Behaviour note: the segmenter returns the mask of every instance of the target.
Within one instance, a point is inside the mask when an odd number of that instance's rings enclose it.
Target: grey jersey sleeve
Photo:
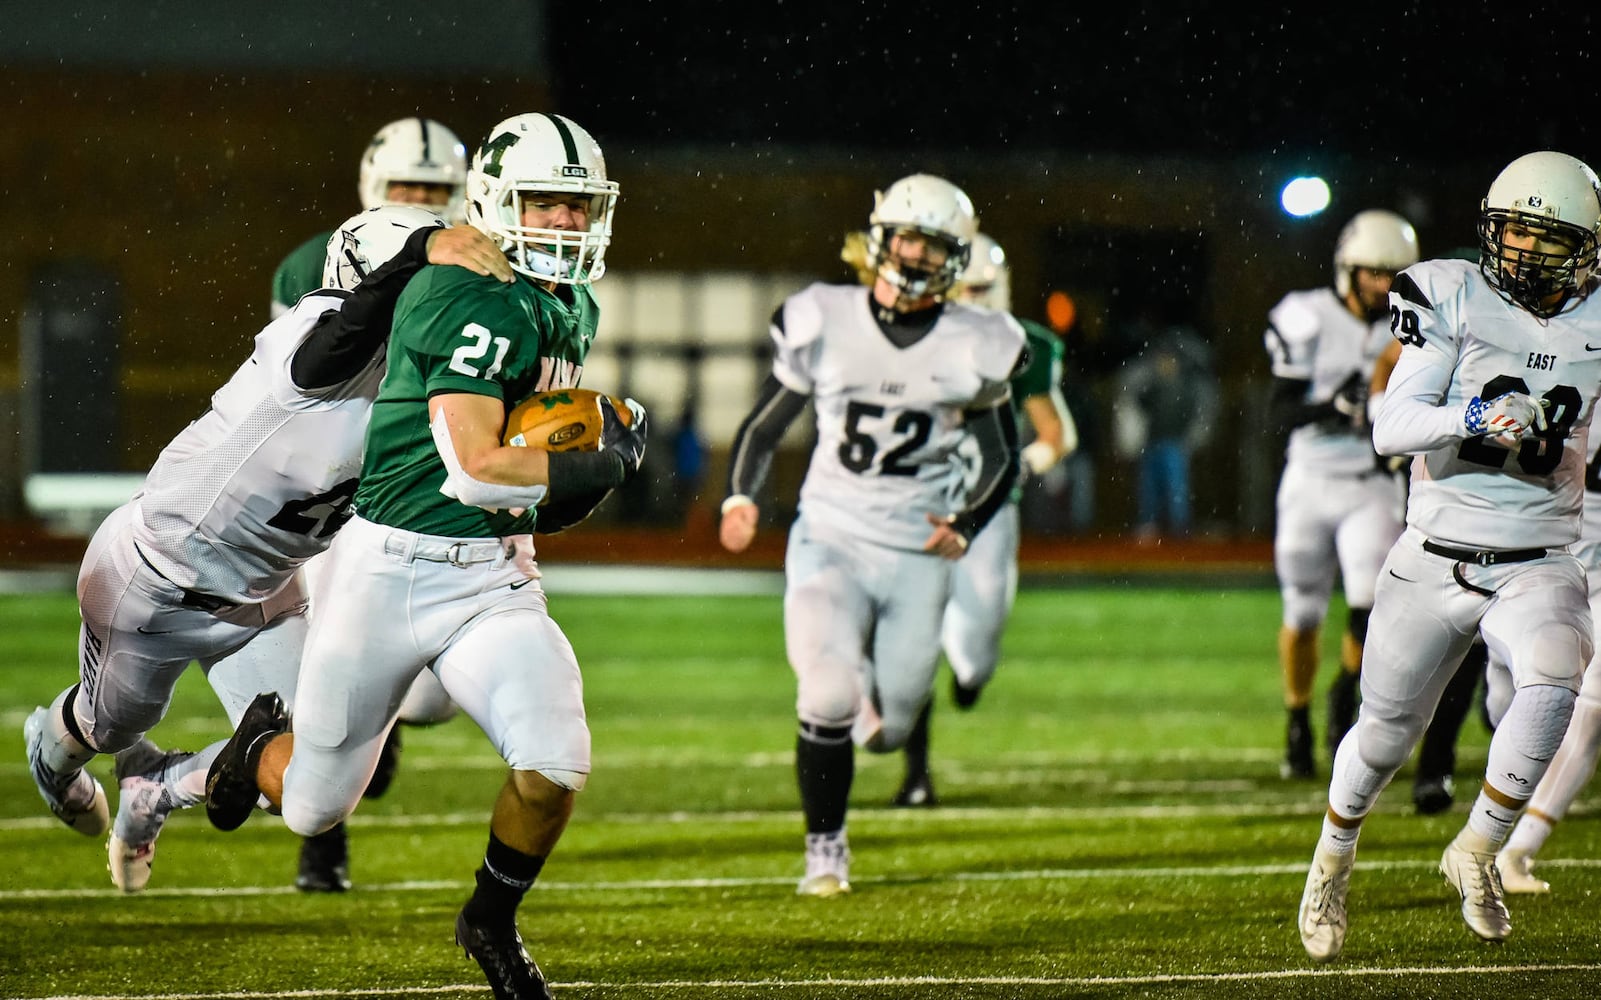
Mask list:
[[[770,374],[758,390],[756,403],[738,429],[732,446],[727,496],[754,497],[766,481],[774,452],[788,428],[804,409],[809,397],[786,387]]]

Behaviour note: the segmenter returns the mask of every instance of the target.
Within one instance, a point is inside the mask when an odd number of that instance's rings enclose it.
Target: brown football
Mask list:
[[[508,415],[502,441],[509,446],[534,448],[549,451],[594,451],[599,449],[602,429],[602,415],[599,401],[604,394],[593,390],[572,388],[537,393],[517,405]],[[611,402],[626,427],[632,423],[633,413],[622,400],[611,396]]]

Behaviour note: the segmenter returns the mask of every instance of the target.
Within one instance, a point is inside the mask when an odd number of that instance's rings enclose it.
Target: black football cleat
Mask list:
[[[952,695],[953,701],[957,707],[964,710],[971,709],[978,701],[983,689],[982,685],[971,687],[964,686],[953,674],[952,681]]]
[[[340,823],[326,831],[303,839],[295,885],[301,892],[343,893],[352,887],[348,874],[348,841],[345,825]]]
[[[932,807],[939,804],[929,775],[925,773],[907,776],[901,787],[892,800],[892,805],[899,807]]]
[[[495,930],[470,923],[464,909],[456,919],[456,943],[464,949],[466,955],[478,963],[485,975],[495,1000],[553,1000],[542,973],[530,957],[514,925],[505,930]]]
[[[1435,815],[1449,810],[1454,802],[1454,779],[1452,775],[1427,775],[1419,774],[1415,779],[1412,791],[1412,797],[1416,811],[1421,815]]]
[[[363,797],[369,799],[377,799],[385,794],[397,773],[402,746],[401,737],[401,723],[397,720],[391,727],[384,743],[374,772],[363,792]]]
[[[289,725],[282,701],[274,692],[258,694],[245,711],[235,731],[208,770],[206,782],[206,811],[211,824],[220,830],[231,831],[243,824],[255,807],[260,796],[255,772],[262,748],[272,736],[287,731]]]
[[[1331,760],[1346,734],[1355,723],[1360,702],[1360,673],[1345,671],[1342,667],[1329,687],[1327,708],[1328,716],[1327,743]]]
[[[1316,776],[1313,755],[1313,736],[1310,725],[1306,720],[1306,709],[1290,712],[1286,733],[1286,744],[1285,757],[1281,764],[1281,777],[1285,779],[1310,779]]]

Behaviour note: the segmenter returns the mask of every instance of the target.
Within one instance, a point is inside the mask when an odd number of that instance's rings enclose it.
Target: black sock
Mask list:
[[[906,775],[908,779],[924,776],[928,771],[928,756],[932,699],[922,709],[904,747]]]
[[[796,772],[808,833],[824,833],[837,831],[844,827],[849,794],[854,776],[854,746],[851,741],[849,727],[818,727],[802,722],[796,745]]]
[[[92,750],[93,746],[83,735],[73,707],[82,683],[74,685],[62,704],[62,719],[67,732],[83,746]]]
[[[545,857],[525,854],[510,847],[491,833],[483,863],[475,874],[476,888],[464,908],[468,921],[479,924],[514,925],[516,909],[537,877],[545,861]]]

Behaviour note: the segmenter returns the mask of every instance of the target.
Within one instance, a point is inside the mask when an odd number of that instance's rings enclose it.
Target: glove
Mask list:
[[[1354,371],[1340,386],[1330,402],[1337,412],[1344,416],[1353,430],[1360,431],[1368,429],[1370,425],[1368,410],[1368,386],[1360,371]]]
[[[1542,405],[1524,393],[1508,392],[1486,402],[1475,396],[1467,404],[1464,414],[1464,426],[1470,435],[1485,435],[1512,440],[1531,436],[1531,429],[1545,430],[1548,426]]]
[[[1058,460],[1056,449],[1051,445],[1042,441],[1034,441],[1022,449],[1020,455],[1023,466],[1037,476],[1041,476],[1056,464]]]
[[[601,451],[612,450],[621,458],[624,468],[624,483],[630,481],[637,473],[644,456],[648,429],[648,421],[645,409],[632,398],[624,401],[633,415],[632,425],[625,425],[610,399],[603,395],[599,401],[602,416]]]

